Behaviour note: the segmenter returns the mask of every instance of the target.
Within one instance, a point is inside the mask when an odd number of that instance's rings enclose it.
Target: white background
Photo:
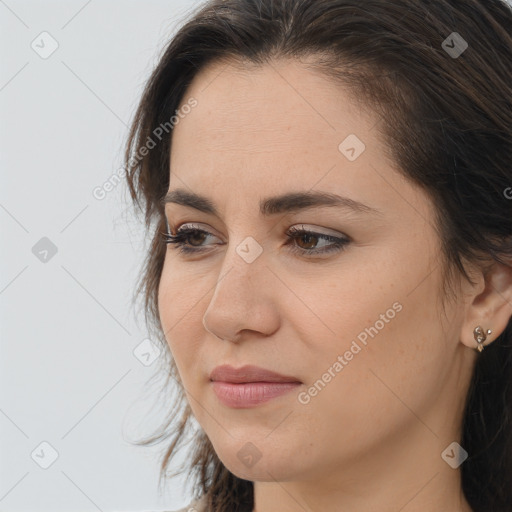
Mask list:
[[[100,201],[91,193],[122,166],[122,149],[128,126],[144,84],[157,61],[162,48],[197,1],[159,0],[26,1],[0,0],[1,67],[0,72],[0,223],[1,229],[0,296],[0,511],[7,511],[113,511],[174,510],[191,502],[191,494],[180,479],[171,479],[163,496],[158,496],[159,447],[136,447],[129,441],[150,435],[164,417],[153,412],[159,386],[147,384],[156,371],[156,364],[145,367],[132,352],[147,336],[143,319],[130,302],[146,244],[140,221],[133,215],[124,181]],[[57,247],[57,253],[43,263],[31,250],[45,236]],[[59,458],[45,470],[30,456],[35,449],[40,461],[52,454],[43,441],[55,448]],[[34,39],[42,51],[58,43],[57,51],[44,59],[30,47]],[[41,42],[40,34],[46,30],[52,37]]]

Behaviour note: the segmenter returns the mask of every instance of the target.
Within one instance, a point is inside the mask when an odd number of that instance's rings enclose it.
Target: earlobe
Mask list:
[[[506,328],[512,317],[512,267],[499,263],[495,263],[492,268],[482,275],[485,283],[484,290],[474,296],[471,303],[467,306],[466,317],[461,335],[461,343],[480,352],[487,346],[497,339]]]

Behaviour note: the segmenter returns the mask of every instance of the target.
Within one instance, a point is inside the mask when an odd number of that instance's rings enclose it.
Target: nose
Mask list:
[[[264,252],[255,260],[249,263],[240,256],[233,247],[226,255],[212,297],[203,317],[203,324],[206,331],[221,339],[239,343],[245,336],[268,336],[274,333],[279,327],[279,318],[277,298],[277,288],[279,281],[267,266]]]

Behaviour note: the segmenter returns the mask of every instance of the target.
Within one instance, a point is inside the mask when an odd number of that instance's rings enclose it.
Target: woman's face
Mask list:
[[[445,464],[440,453],[455,439],[474,352],[459,342],[465,307],[448,303],[444,319],[438,299],[442,283],[440,242],[434,228],[434,209],[426,194],[403,178],[386,157],[377,117],[365,111],[345,90],[293,60],[247,69],[218,63],[203,70],[192,83],[182,103],[194,98],[198,103],[175,126],[172,143],[169,192],[174,193],[165,210],[172,234],[183,228],[201,230],[185,239],[186,248],[197,252],[185,253],[172,243],[168,246],[159,291],[159,308],[162,325],[193,412],[224,464],[239,477],[255,481],[287,481],[320,478],[339,482],[349,467],[352,478],[367,461],[384,466],[397,457],[396,446],[410,446],[402,461],[422,460],[414,471]],[[257,401],[263,385],[215,384],[210,379],[211,370],[220,365],[254,365],[291,377],[299,384],[270,386],[278,395],[266,401]],[[187,206],[177,191],[204,197],[212,207],[208,212],[204,201]],[[319,194],[347,198],[329,204]],[[290,201],[278,199],[289,194],[305,194]],[[221,397],[223,388],[232,401]],[[301,236],[300,229],[314,234]]]

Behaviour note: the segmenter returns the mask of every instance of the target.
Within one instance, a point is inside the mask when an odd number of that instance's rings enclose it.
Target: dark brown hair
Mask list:
[[[169,464],[188,432],[195,443],[189,470],[196,499],[206,493],[210,512],[252,511],[253,483],[234,476],[220,461],[203,431],[193,427],[194,419],[160,325],[157,298],[166,247],[160,236],[166,228],[162,200],[168,189],[172,128],[168,123],[184,101],[187,88],[202,67],[230,58],[261,66],[275,58],[308,58],[309,66],[352,91],[356,97],[380,116],[379,128],[389,153],[401,173],[428,193],[436,209],[438,231],[443,248],[442,260],[448,277],[459,273],[469,280],[464,261],[482,264],[486,259],[510,265],[512,253],[512,25],[512,10],[504,0],[213,0],[199,7],[171,40],[149,80],[133,121],[126,146],[125,163],[130,194],[137,208],[145,215],[145,225],[152,239],[135,295],[143,294],[147,326],[165,351],[161,363],[168,380],[176,379],[178,392],[163,428],[140,445],[168,441],[161,467],[161,482]],[[474,512],[512,512],[512,321],[504,332],[478,356],[466,403],[461,443],[470,456],[461,466],[463,491]],[[461,55],[450,54],[449,47],[455,47],[454,31],[469,45]],[[162,125],[167,133],[150,151],[140,152]]]

